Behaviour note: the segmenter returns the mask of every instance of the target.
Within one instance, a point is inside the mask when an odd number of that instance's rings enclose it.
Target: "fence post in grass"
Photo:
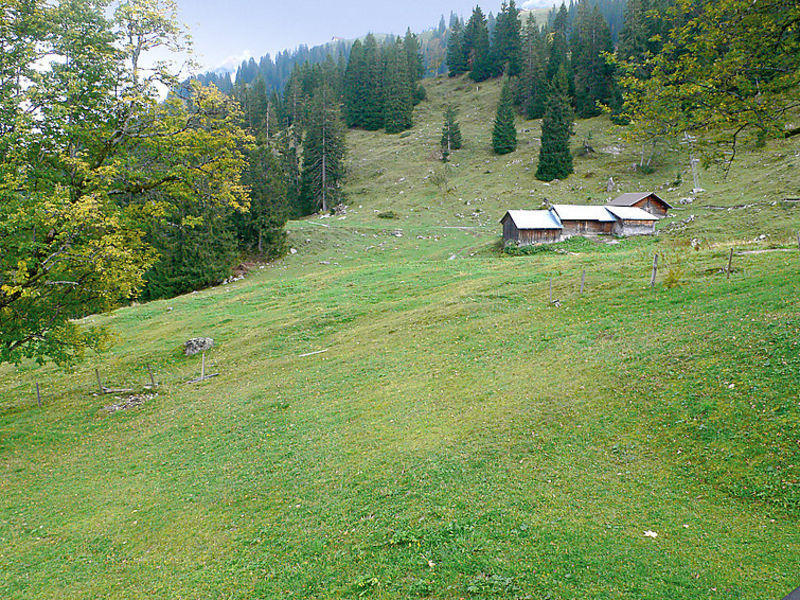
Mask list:
[[[580,294],[581,296],[584,292],[586,275],[586,271],[585,268],[582,272],[580,290]]]
[[[106,393],[105,392],[98,369],[95,369],[96,376],[98,385],[99,391],[102,394]]]
[[[734,252],[733,248],[730,249],[728,264],[726,270],[727,274],[726,279],[729,279],[730,277],[732,266],[732,260]]]
[[[650,287],[654,286],[656,281],[658,264],[658,256],[657,252],[654,256],[654,258],[652,272],[650,283]]]
[[[37,381],[36,386],[37,402],[40,409],[42,406],[42,404],[40,390],[40,386],[38,382]]]
[[[147,368],[151,384],[151,389],[155,389],[156,386],[152,369],[150,364],[148,363],[146,366]]]
[[[205,352],[202,352],[201,359],[201,380],[205,379]]]
[[[798,239],[798,247],[800,250],[800,232],[798,232],[797,241]]]
[[[551,305],[553,301],[553,285],[552,276],[549,280],[549,301]]]

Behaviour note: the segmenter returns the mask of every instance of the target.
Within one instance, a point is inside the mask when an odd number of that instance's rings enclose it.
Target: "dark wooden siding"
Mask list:
[[[650,195],[634,204],[633,206],[639,208],[659,217],[663,217],[667,215],[667,206],[658,198],[652,195]]]
[[[559,241],[561,235],[561,231],[556,229],[541,229],[537,230],[519,230],[519,241],[520,245],[529,245],[543,243],[551,243]]]
[[[608,234],[612,234],[614,222],[604,222],[589,220],[562,220],[563,232],[565,235]]]
[[[503,235],[504,243],[515,242],[519,242],[519,231],[515,225],[512,218],[506,216],[502,222],[503,226]]]
[[[622,220],[619,220],[614,227],[614,233],[621,236],[642,235],[650,235],[655,233],[655,221]]]

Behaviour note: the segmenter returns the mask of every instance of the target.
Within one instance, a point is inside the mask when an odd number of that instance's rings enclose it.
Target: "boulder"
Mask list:
[[[197,338],[193,338],[185,342],[185,356],[192,356],[211,349],[214,344],[214,340],[212,338],[202,337]]]

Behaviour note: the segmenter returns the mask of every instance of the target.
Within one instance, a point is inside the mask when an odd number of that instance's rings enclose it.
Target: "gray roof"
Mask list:
[[[615,218],[604,206],[586,205],[553,205],[553,210],[561,221],[568,220],[592,221],[607,222],[614,222]]]
[[[612,206],[610,205],[605,208],[612,214],[622,220],[645,221],[653,221],[658,220],[661,218],[637,207],[621,206]]]
[[[614,199],[607,204],[610,206],[630,206],[649,196],[653,196],[665,204],[669,208],[673,208],[669,204],[653,192],[632,192],[630,193],[624,193]]]
[[[510,217],[518,229],[562,229],[562,225],[554,215],[549,210],[509,210],[501,221],[505,220],[506,216]]]

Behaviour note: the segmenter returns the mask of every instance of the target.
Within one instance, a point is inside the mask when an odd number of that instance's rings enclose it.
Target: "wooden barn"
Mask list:
[[[511,210],[506,212],[502,219],[504,244],[513,243],[520,245],[527,245],[556,242],[561,239],[562,227],[557,218],[548,210]]]
[[[562,225],[562,236],[567,237],[575,235],[587,235],[612,234],[616,219],[605,207],[589,205],[553,205],[551,210],[558,218]]]
[[[613,225],[613,234],[621,236],[644,235],[651,235],[655,233],[655,223],[660,218],[638,207],[612,206],[610,205],[605,208],[615,217],[615,222]]]
[[[632,193],[624,193],[613,200],[606,206],[613,207],[631,207],[638,208],[658,217],[665,217],[669,209],[674,208],[653,192],[636,192]]]

